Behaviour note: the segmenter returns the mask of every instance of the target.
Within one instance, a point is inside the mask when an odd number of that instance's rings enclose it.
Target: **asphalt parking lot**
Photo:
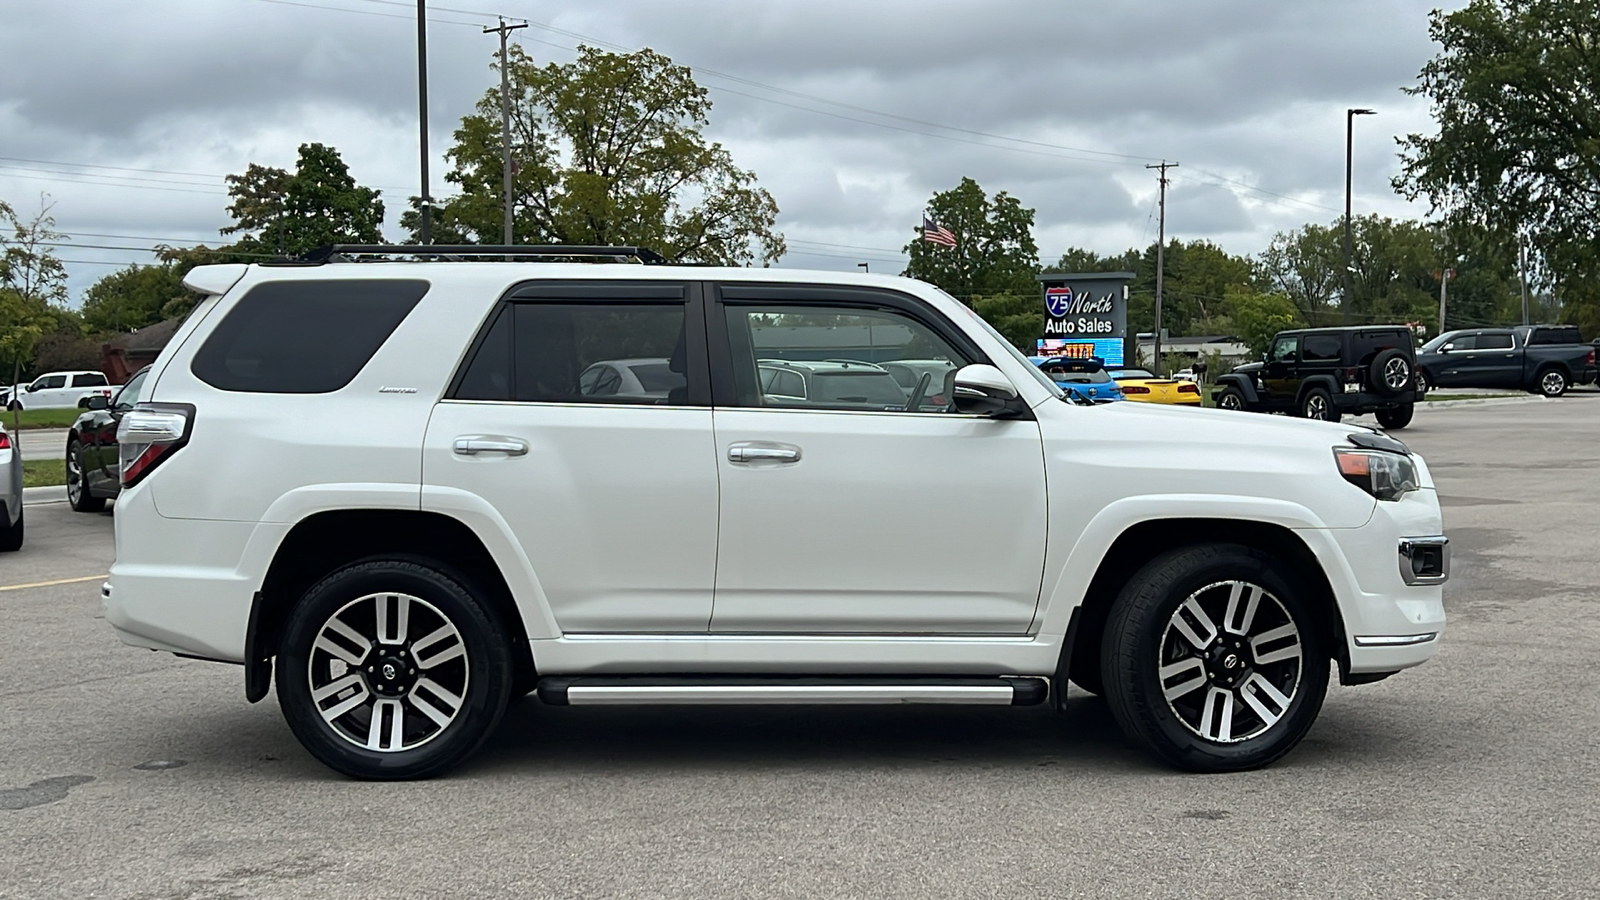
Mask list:
[[[1298,751],[1266,771],[1228,776],[1181,775],[1154,764],[1122,738],[1101,700],[1075,693],[1064,715],[1041,709],[621,709],[544,707],[531,698],[516,702],[486,751],[448,778],[421,784],[349,782],[318,765],[294,741],[272,701],[245,703],[240,669],[123,647],[99,618],[98,579],[112,559],[112,514],[76,515],[59,502],[28,507],[28,546],[0,563],[0,897],[250,898],[255,897],[1107,897],[1595,897],[1600,885],[1600,632],[1595,500],[1600,497],[1600,395],[1424,408],[1402,437],[1426,456],[1438,482],[1454,553],[1447,640],[1434,662],[1376,685],[1332,689],[1320,721]]]

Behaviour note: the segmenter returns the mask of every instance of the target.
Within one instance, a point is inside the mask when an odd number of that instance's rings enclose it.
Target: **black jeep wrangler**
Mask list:
[[[1336,422],[1345,414],[1374,413],[1384,428],[1402,428],[1411,422],[1416,395],[1416,365],[1411,332],[1405,326],[1359,326],[1286,331],[1275,335],[1265,361],[1244,364],[1219,377],[1212,398],[1218,408],[1268,412],[1286,412],[1293,415]]]

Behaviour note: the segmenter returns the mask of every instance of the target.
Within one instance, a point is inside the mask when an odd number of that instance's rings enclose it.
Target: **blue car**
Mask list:
[[[1110,376],[1100,358],[1030,357],[1033,362],[1060,387],[1077,398],[1094,402],[1123,401],[1125,397],[1120,387]]]

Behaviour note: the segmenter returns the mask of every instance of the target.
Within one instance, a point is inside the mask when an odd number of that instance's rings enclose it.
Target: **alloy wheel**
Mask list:
[[[1320,394],[1313,394],[1306,399],[1304,412],[1307,419],[1326,420],[1328,416],[1328,401]]]
[[[66,485],[69,503],[75,507],[80,505],[84,489],[84,478],[81,465],[76,450],[67,452],[65,463],[66,471]]]
[[[1242,404],[1237,394],[1229,392],[1222,395],[1218,401],[1218,407],[1223,409],[1236,410],[1242,410]]]
[[[1384,382],[1391,391],[1399,391],[1405,387],[1410,377],[1410,365],[1406,359],[1397,356],[1386,363],[1383,372]]]
[[[1540,389],[1546,397],[1556,397],[1563,393],[1566,387],[1565,378],[1560,372],[1552,370],[1543,375],[1540,382]]]
[[[362,596],[341,607],[320,627],[308,661],[308,685],[315,708],[334,733],[351,744],[370,751],[393,753],[416,748],[441,735],[462,712],[468,687],[468,660],[465,643],[457,626],[435,606],[418,597],[401,593],[378,593]]]
[[[1257,584],[1235,580],[1212,583],[1193,592],[1173,611],[1162,637],[1158,666],[1161,687],[1168,706],[1185,728],[1205,740],[1226,745],[1261,736],[1287,714],[1300,688],[1303,667],[1300,629],[1281,601]]]

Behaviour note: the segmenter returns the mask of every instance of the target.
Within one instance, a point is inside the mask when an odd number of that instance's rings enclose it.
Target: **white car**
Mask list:
[[[139,404],[122,417],[115,563],[103,591],[106,620],[127,644],[241,664],[249,702],[275,688],[287,724],[312,755],[339,772],[376,780],[433,776],[459,763],[487,738],[514,696],[534,690],[546,704],[1060,704],[1070,681],[1105,696],[1119,725],[1159,758],[1184,769],[1227,772],[1266,765],[1290,751],[1314,722],[1334,668],[1345,685],[1375,681],[1430,659],[1441,643],[1449,556],[1429,468],[1400,442],[1366,427],[1135,404],[1077,405],[968,308],[924,282],[854,273],[536,261],[551,249],[521,248],[525,261],[400,261],[198,266],[184,283],[206,295],[153,364]],[[948,409],[874,407],[813,392],[768,400],[758,360],[849,357],[869,350],[876,364],[937,357],[957,362]],[[583,393],[581,374],[611,359],[674,360],[686,383],[666,398],[604,398]],[[471,249],[391,247],[388,255],[466,253]]]
[[[109,398],[113,391],[105,375],[100,372],[83,370],[45,373],[29,384],[10,390],[7,396],[0,400],[9,409],[74,408],[81,407],[88,397],[97,395]]]
[[[22,547],[24,536],[23,499],[23,469],[21,453],[16,439],[11,436],[4,427],[0,425],[0,551],[16,551]]]

